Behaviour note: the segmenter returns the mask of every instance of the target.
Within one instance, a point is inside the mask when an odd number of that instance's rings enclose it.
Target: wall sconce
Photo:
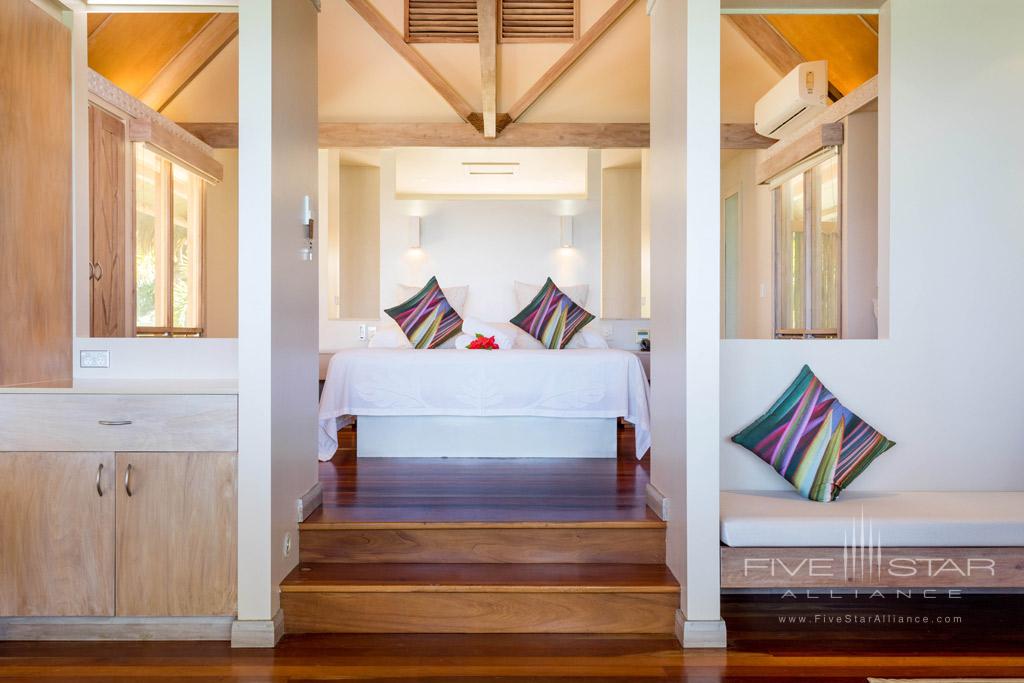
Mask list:
[[[560,219],[560,246],[563,248],[573,248],[573,217],[571,216],[562,216]]]
[[[417,216],[409,216],[408,233],[408,247],[411,249],[419,249],[421,246],[421,217]]]

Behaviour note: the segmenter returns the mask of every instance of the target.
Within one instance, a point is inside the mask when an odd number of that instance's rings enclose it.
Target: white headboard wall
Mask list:
[[[465,314],[493,321],[509,320],[517,311],[513,294],[513,280],[540,284],[550,274],[558,284],[590,284],[587,308],[598,315],[600,307],[600,203],[601,159],[599,150],[589,152],[588,175],[588,199],[527,201],[510,200],[446,201],[395,200],[395,152],[388,150],[381,153],[381,242],[380,284],[382,309],[399,303],[397,284],[420,285],[435,274],[442,285],[470,285]],[[377,321],[320,321],[320,346],[323,351],[363,345],[358,333],[360,323],[376,325]],[[560,248],[560,215],[574,215],[574,246],[570,249]],[[421,215],[421,249],[409,249],[409,216]]]
[[[381,170],[381,303],[384,308],[400,303],[396,284],[420,285],[436,274],[441,285],[470,285],[465,314],[493,321],[506,321],[518,312],[513,295],[513,280],[542,283],[549,274],[560,284],[590,284],[591,293],[587,306],[593,312],[598,312],[600,281],[600,152],[590,152],[588,168],[588,199],[567,201],[543,200],[400,201],[394,199],[394,154],[384,154]],[[560,248],[560,216],[563,212],[574,216],[574,248]],[[408,217],[421,214],[421,249],[408,249]]]

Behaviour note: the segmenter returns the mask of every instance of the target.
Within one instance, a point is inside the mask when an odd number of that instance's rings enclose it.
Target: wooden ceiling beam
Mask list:
[[[729,14],[728,18],[746,37],[763,58],[775,69],[780,76],[787,74],[801,63],[807,61],[764,16],[749,14]],[[843,97],[843,93],[829,81],[828,88],[829,96],[834,102]]]
[[[320,123],[319,146],[323,148],[346,147],[489,146],[514,146],[533,147],[566,146],[601,148],[644,148],[649,146],[649,125],[645,123],[621,123],[611,124],[589,123],[512,123],[499,139],[482,139],[475,128],[462,123]],[[213,148],[238,148],[238,127],[236,123],[199,122],[178,124],[183,128]],[[721,149],[759,149],[768,147],[777,141],[757,135],[753,130],[753,124],[722,124]]]
[[[368,0],[347,0],[349,4],[380,37],[444,98],[458,115],[465,121],[470,122],[474,112],[469,104],[418,52],[405,42],[404,36]]]
[[[94,27],[88,32],[88,42],[91,46],[99,35],[110,23],[114,15],[111,12],[103,15],[98,15],[101,17]]]
[[[510,107],[508,114],[512,121],[516,121],[593,45],[633,4],[636,0],[617,0],[614,4],[541,76],[539,80]]]
[[[723,123],[721,127],[721,149],[766,149],[776,143],[775,139],[762,136],[755,132],[754,123]]]
[[[234,13],[218,13],[213,16],[171,59],[142,90],[139,95],[140,100],[156,111],[162,111],[181,90],[185,88],[238,34],[238,15]]]
[[[844,138],[844,124],[840,122],[822,124],[791,140],[787,140],[783,148],[774,156],[759,164],[756,173],[757,184],[765,184],[798,164],[809,157],[826,148],[843,144]]]
[[[319,139],[320,147],[467,147],[489,146],[502,147],[536,147],[641,148],[649,146],[649,125],[645,123],[594,124],[590,123],[510,123],[499,137],[484,139],[472,125],[453,123],[414,123],[410,124],[368,123],[327,123],[321,122]]]
[[[497,127],[497,0],[477,0],[477,12],[481,75],[482,101],[482,119],[483,137],[488,138],[495,138],[498,132]]]

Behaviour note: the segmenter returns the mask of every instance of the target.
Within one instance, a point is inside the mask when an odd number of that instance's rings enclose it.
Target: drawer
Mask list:
[[[237,395],[213,395],[41,394],[0,394],[0,451],[237,451]]]

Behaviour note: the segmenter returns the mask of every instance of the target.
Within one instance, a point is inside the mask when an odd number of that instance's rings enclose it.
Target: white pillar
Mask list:
[[[668,564],[682,585],[681,611],[677,614],[677,635],[685,646],[725,646],[725,629],[720,613],[719,541],[719,370],[720,82],[720,5],[718,0],[656,0],[651,8],[651,206],[653,486],[669,500]]]
[[[317,14],[311,2],[246,0],[239,6],[239,301],[238,618],[231,638],[236,645],[272,646],[281,635],[278,585],[299,559],[295,501],[316,483],[318,344],[317,260],[305,256],[304,197],[310,197],[314,207],[317,195]]]

